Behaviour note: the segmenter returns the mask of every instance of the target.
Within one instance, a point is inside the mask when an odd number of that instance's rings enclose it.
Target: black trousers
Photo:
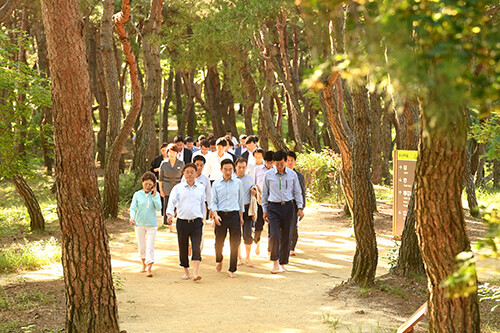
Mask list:
[[[260,240],[261,236],[264,226],[265,222],[263,218],[263,213],[262,206],[258,204],[257,203],[258,207],[257,218],[255,222],[255,229],[254,242],[257,244]]]
[[[179,251],[180,266],[187,268],[189,267],[189,259],[188,254],[189,240],[191,240],[192,254],[191,260],[197,260],[201,261],[201,244],[203,223],[201,218],[198,218],[191,222],[190,223],[186,220],[178,218],[176,225],[178,239]]]
[[[295,213],[294,216],[292,218],[292,224],[291,241],[291,245],[290,249],[291,251],[295,251],[295,248],[298,241],[298,218]],[[298,208],[295,204],[295,212],[299,211],[298,210]]]
[[[238,251],[239,246],[241,242],[241,228],[239,215],[239,211],[234,211],[230,212],[217,212],[221,219],[221,226],[215,225],[215,243],[216,261],[217,263],[222,262],[223,258],[223,254],[222,254],[224,243],[228,229],[230,236],[230,260],[229,271],[234,273],[237,269]]]
[[[284,205],[269,203],[268,207],[269,229],[270,236],[269,245],[270,243],[271,260],[274,261],[279,260],[279,264],[282,265],[288,264],[291,240],[292,223],[292,219],[295,214],[295,208],[293,202],[290,202]]]
[[[251,245],[253,241],[252,232],[252,226],[253,222],[251,217],[248,214],[248,208],[249,207],[245,206],[245,212],[243,213],[243,217],[244,223],[242,227],[242,232],[244,244],[249,245]]]
[[[168,225],[167,220],[168,217],[166,212],[168,205],[169,196],[166,196],[162,198],[162,207],[163,223],[164,225]]]

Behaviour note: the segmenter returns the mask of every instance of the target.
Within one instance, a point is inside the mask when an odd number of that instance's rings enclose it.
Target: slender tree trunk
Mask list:
[[[196,72],[192,71],[185,74],[185,73],[182,74],[182,78],[184,82],[184,89],[187,95],[187,100],[182,120],[181,125],[178,132],[181,135],[185,137],[186,129],[191,130],[191,134],[187,135],[193,135],[194,126],[190,129],[186,127],[193,126],[194,110],[194,100],[195,96],[194,77],[195,73]],[[191,123],[189,126],[190,120],[191,117]]]
[[[465,164],[465,153],[467,132],[465,113],[445,109],[453,123],[443,124],[439,128],[428,125],[430,120],[425,111],[422,115],[422,139],[419,145],[419,155],[416,172],[415,199],[416,227],[419,243],[428,279],[428,306],[429,332],[479,332],[479,310],[477,292],[472,292],[466,297],[451,298],[446,295],[442,283],[449,275],[455,273],[457,266],[454,258],[463,251],[470,251],[470,243],[466,232],[464,216],[461,199],[462,189],[462,182]]]
[[[94,142],[91,118],[91,103],[90,82],[85,52],[83,24],[78,1],[64,0],[42,0],[42,13],[48,48],[52,86],[52,94],[54,117],[55,154],[58,215],[62,233],[62,263],[64,275],[66,302],[66,323],[65,332],[100,332],[119,333],[116,296],[113,285],[108,235],[105,228],[93,157]]]
[[[379,93],[375,92],[370,92],[370,131],[371,135],[370,139],[371,150],[372,172],[372,182],[375,184],[382,184],[382,172],[383,164],[382,147],[381,138],[382,134],[381,128],[382,114],[383,112],[381,104],[381,97]]]
[[[22,176],[14,176],[12,179],[17,191],[23,200],[28,211],[30,218],[30,231],[44,231],[45,227],[45,221],[41,211],[41,209],[35,195],[32,190],[28,184]]]
[[[493,163],[493,184],[494,188],[499,188],[500,184],[500,161],[499,159],[495,159]]]
[[[244,94],[244,107],[245,129],[245,133],[248,135],[253,135],[253,129],[252,118],[253,110],[257,100],[257,89],[256,84],[250,72],[250,66],[248,54],[248,50],[244,50],[240,60],[242,64],[240,71],[243,80],[247,86],[246,94]]]
[[[166,97],[163,108],[163,121],[162,125],[163,129],[163,136],[162,141],[164,142],[168,142],[168,136],[169,130],[168,132],[169,118],[169,107],[171,102],[173,98],[173,80],[175,73],[173,69],[171,69],[169,75],[168,79],[164,85],[164,90],[166,90]]]
[[[476,195],[475,186],[473,176],[471,170],[471,158],[473,154],[474,146],[473,140],[469,139],[467,143],[466,152],[465,165],[463,179],[463,186],[466,190],[466,192],[469,209],[470,214],[475,217],[479,217],[479,212],[478,203]]]
[[[479,160],[477,168],[475,183],[476,188],[484,186],[483,185],[483,184],[485,173],[484,168],[486,160],[486,158],[485,157],[481,157]]]
[[[144,172],[148,171],[151,163],[155,156],[150,154],[152,140],[156,140],[156,136],[155,115],[158,111],[161,100],[161,93],[162,73],[161,69],[159,45],[155,42],[159,35],[162,22],[162,12],[163,0],[151,0],[149,16],[146,21],[142,33],[142,49],[144,58],[145,80],[145,86],[143,98],[142,121],[137,132],[134,148],[133,166],[136,182],[138,181]]]
[[[21,0],[7,0],[0,8],[0,23],[1,23],[7,20],[7,19],[12,13]]]
[[[174,84],[176,101],[176,115],[178,131],[181,127],[182,116],[184,111],[183,107],[182,94],[182,76],[181,78],[182,71],[178,70],[177,69],[175,76],[175,80]]]
[[[119,167],[124,145],[131,132],[136,119],[140,111],[142,99],[141,94],[141,87],[139,82],[136,61],[131,49],[129,38],[123,26],[123,24],[129,20],[130,16],[130,0],[124,0],[122,3],[122,11],[112,16],[122,44],[123,49],[130,72],[132,91],[132,101],[130,110],[124,121],[123,125],[112,145],[105,171],[104,194],[103,206],[104,210],[104,217],[110,216],[115,218],[118,214],[118,205]]]
[[[374,280],[377,266],[378,255],[374,225],[373,220],[373,211],[371,191],[372,186],[370,173],[369,114],[368,98],[366,88],[360,85],[356,85],[354,92],[354,138],[352,155],[353,220],[356,243],[356,247],[351,274],[351,281],[356,284],[364,286],[372,284]]]
[[[389,110],[391,105],[389,102],[385,102],[389,104],[384,107],[381,123],[381,142],[383,162],[382,163],[382,177],[384,185],[391,185],[392,177],[389,169],[389,165],[392,158],[392,136],[391,123],[390,119]]]

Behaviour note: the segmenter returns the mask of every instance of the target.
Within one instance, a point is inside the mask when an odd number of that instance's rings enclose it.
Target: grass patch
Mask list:
[[[324,324],[328,325],[329,329],[333,331],[337,330],[338,326],[340,323],[340,318],[338,317],[333,317],[333,315],[329,313],[323,313],[321,317],[322,321]]]
[[[378,185],[374,185],[374,189],[377,202],[378,201],[382,201],[388,203],[392,203],[393,199],[393,188],[391,187],[382,186]]]
[[[35,270],[43,266],[51,263],[60,261],[61,257],[61,247],[58,241],[53,236],[49,239],[30,242],[24,239],[24,243],[17,243],[1,250],[0,251],[0,272],[13,272],[19,270]]]

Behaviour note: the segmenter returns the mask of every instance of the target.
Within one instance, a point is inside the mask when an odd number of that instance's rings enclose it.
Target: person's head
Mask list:
[[[186,148],[191,150],[193,148],[194,144],[194,140],[191,136],[187,136],[185,140]]]
[[[182,172],[188,184],[191,185],[193,184],[197,176],[197,168],[195,164],[193,163],[189,163],[185,165]]]
[[[239,140],[240,144],[242,147],[246,147],[245,141],[246,143],[247,135],[245,134],[243,134],[239,136]]]
[[[225,137],[227,144],[226,149],[226,153],[229,149],[233,149],[234,148],[234,144],[232,140],[229,136],[227,136]]]
[[[252,135],[251,135],[247,137],[245,142],[247,150],[248,149],[252,154],[257,147],[258,139],[256,136]]]
[[[160,150],[162,155],[164,159],[167,159],[168,157],[167,150],[168,144],[169,143],[166,142],[162,143]]]
[[[207,139],[208,138],[204,135],[200,135],[198,138],[197,142],[196,143],[197,146],[201,146],[201,143],[202,141]]]
[[[243,177],[245,174],[247,167],[247,160],[243,157],[239,157],[235,162],[236,172],[239,177]]]
[[[169,159],[173,159],[172,160],[177,158],[177,155],[180,150],[179,150],[177,145],[172,143],[170,143],[166,148],[168,157]]]
[[[227,129],[225,133],[226,133],[226,136],[230,136],[228,137],[232,138],[232,131],[229,129]]]
[[[225,151],[228,144],[227,145],[227,140],[223,137],[218,139],[217,138],[216,144],[218,156],[222,156]]]
[[[290,151],[287,153],[286,166],[290,169],[294,169],[296,163],[297,157],[296,153],[292,151]]]
[[[182,151],[182,150],[184,147],[184,140],[182,136],[180,135],[178,135],[174,137],[174,141],[173,141],[176,146],[177,146],[178,150],[178,151]]]
[[[156,176],[151,172],[147,172],[142,175],[141,180],[144,192],[148,193],[153,189],[156,184]]]
[[[273,157],[274,153],[273,151],[267,151],[264,155],[265,166],[267,169],[271,169],[273,167],[274,163]]]
[[[210,148],[211,152],[215,152],[217,151],[217,147],[216,144],[217,140],[215,138],[211,138],[213,139],[210,139],[209,144],[210,144]]]
[[[233,173],[234,168],[234,164],[232,160],[230,159],[223,159],[221,162],[221,170],[223,174],[223,176],[226,181],[230,179]]]
[[[274,153],[273,156],[274,163],[278,172],[281,174],[283,173],[286,167],[286,153],[283,151],[279,150]]]
[[[262,148],[258,148],[254,150],[253,155],[256,161],[256,163],[257,165],[261,165],[263,163],[264,157],[264,150]]]
[[[206,155],[210,150],[210,142],[207,140],[205,139],[201,141],[200,144],[201,153],[204,155]]]
[[[201,174],[203,170],[206,160],[202,155],[197,155],[193,157],[193,163],[196,165],[197,169],[197,176],[198,178]]]

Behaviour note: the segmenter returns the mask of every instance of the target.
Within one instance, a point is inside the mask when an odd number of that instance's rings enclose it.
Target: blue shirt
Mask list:
[[[240,177],[236,175],[236,178],[240,180],[242,182],[243,192],[243,199],[244,205],[249,205],[250,203],[251,197],[251,193],[250,188],[254,185],[254,181],[253,177],[247,174],[244,175],[244,176],[240,178]]]
[[[200,176],[195,179],[195,181],[201,184],[205,187],[205,200],[207,203],[209,211],[211,209],[212,193],[212,189],[210,181],[206,175],[202,174]],[[181,182],[186,183],[185,177],[183,176],[181,180]]]
[[[265,174],[262,193],[262,201],[263,212],[267,212],[269,202],[285,202],[295,200],[299,210],[303,208],[303,201],[302,194],[297,174],[292,170],[285,167],[284,173],[280,175],[275,166]]]
[[[182,182],[174,186],[170,194],[166,213],[174,216],[174,210],[177,206],[177,217],[180,219],[188,219],[202,218],[206,215],[204,214],[205,192],[205,187],[196,181],[191,187],[187,182]]]
[[[159,192],[153,197],[151,193],[146,194],[143,189],[134,193],[130,208],[130,220],[135,220],[137,226],[157,226],[157,220],[156,211],[161,210],[161,204]]]
[[[213,183],[212,190],[212,206],[211,204],[212,211],[222,211],[226,212],[233,211],[238,211],[242,213],[244,212],[243,193],[243,187],[241,181],[233,175],[229,181],[226,181],[223,177],[218,179]]]

